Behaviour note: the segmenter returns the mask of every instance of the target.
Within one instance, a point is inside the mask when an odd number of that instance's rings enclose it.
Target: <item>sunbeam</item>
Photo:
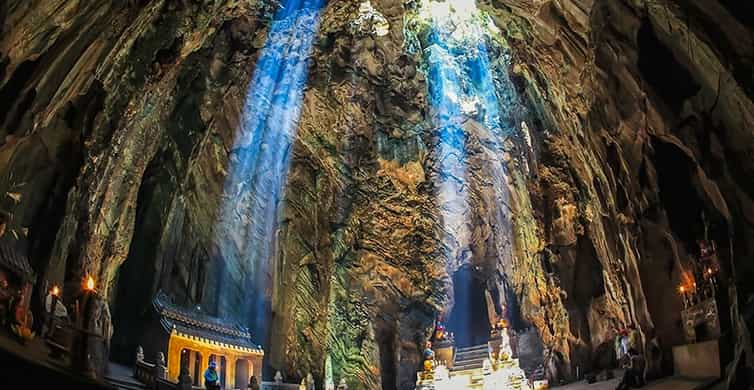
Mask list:
[[[443,243],[446,248],[456,248],[456,253],[447,253],[453,269],[465,260],[463,252],[467,249],[469,230],[469,214],[468,161],[467,140],[470,134],[467,121],[473,120],[483,125],[489,150],[496,154],[500,149],[500,140],[505,136],[501,122],[501,108],[492,74],[485,38],[486,22],[472,1],[444,2],[425,1],[421,5],[420,14],[431,22],[431,32],[424,53],[428,67],[428,84],[433,124],[439,134],[438,155],[440,173],[438,182],[439,192],[438,197],[443,224],[446,232],[454,232],[456,242],[447,242],[454,237],[446,237]],[[504,178],[504,166],[495,162],[489,169]]]
[[[217,241],[221,256],[226,262],[226,270],[223,274],[226,281],[233,280],[233,285],[245,287],[245,294],[235,294],[246,298],[244,302],[231,302],[232,293],[220,294],[221,307],[231,308],[250,319],[258,339],[265,340],[269,318],[269,305],[278,211],[289,168],[292,144],[295,137],[308,75],[308,59],[318,27],[319,13],[326,0],[287,0],[280,8],[270,26],[265,46],[262,50],[249,86],[240,130],[236,138],[230,164],[229,174],[226,180],[220,220],[217,229]],[[234,263],[249,273],[234,272]],[[223,288],[232,285],[223,281]]]
[[[492,67],[488,51],[489,32],[496,31],[487,17],[477,9],[474,1],[439,1],[425,0],[420,5],[418,15],[430,25],[424,46],[432,124],[438,140],[435,150],[439,172],[436,178],[438,204],[443,230],[442,243],[447,261],[446,268],[453,273],[454,304],[449,319],[449,330],[455,332],[455,363],[459,365],[443,381],[442,366],[432,375],[439,375],[432,385],[439,389],[462,389],[472,387],[471,377],[462,373],[466,364],[483,360],[496,362],[494,376],[488,371],[484,381],[485,388],[495,389],[521,385],[524,378],[517,361],[488,354],[488,340],[502,343],[494,348],[506,351],[501,345],[508,345],[506,330],[496,330],[496,335],[488,334],[491,327],[486,321],[499,322],[507,313],[492,313],[498,318],[484,318],[490,309],[485,294],[489,293],[480,273],[479,263],[486,260],[473,258],[471,245],[479,225],[488,224],[498,259],[507,259],[510,255],[511,217],[507,209],[509,192],[507,188],[508,176],[504,159],[503,141],[514,132],[510,97],[516,93],[504,74],[500,85],[496,85]],[[476,194],[485,190],[474,187],[487,182],[491,187],[493,198],[485,198]]]

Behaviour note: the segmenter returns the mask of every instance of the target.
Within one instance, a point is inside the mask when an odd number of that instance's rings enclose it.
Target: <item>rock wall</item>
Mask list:
[[[368,9],[356,1],[331,1],[324,7],[309,64],[309,75],[284,195],[280,199],[272,268],[262,276],[240,255],[221,249],[248,236],[217,230],[228,177],[252,71],[266,40],[274,1],[133,1],[125,2],[10,0],[0,6],[0,130],[5,138],[0,147],[3,233],[16,236],[42,280],[67,283],[63,293],[73,294],[84,274],[93,274],[114,311],[116,354],[128,357],[153,293],[160,289],[216,315],[248,318],[249,285],[267,279],[270,288],[253,290],[270,298],[271,331],[266,343],[268,364],[294,379],[310,372],[324,378],[324,355],[331,355],[336,378],[347,377],[351,388],[412,388],[421,348],[437,315],[452,311],[452,273],[463,264],[472,263],[489,290],[494,313],[516,308],[524,322],[534,325],[546,349],[545,362],[553,378],[572,379],[576,373],[611,365],[614,329],[635,325],[650,359],[651,374],[667,373],[669,347],[681,341],[679,283],[698,239],[706,236],[717,243],[730,313],[721,320],[737,349],[725,357],[737,367],[752,367],[746,305],[751,297],[752,211],[751,159],[754,104],[752,9],[745,2],[686,0],[490,0],[477,2],[501,30],[486,35],[506,135],[493,134],[473,116],[462,124],[470,174],[466,187],[453,187],[469,199],[463,230],[446,229],[437,197],[440,184],[454,179],[441,170],[439,130],[432,122],[421,28],[411,25],[418,1],[375,0]],[[247,191],[236,195],[241,209],[267,195]],[[517,302],[505,299],[510,290]]]
[[[222,273],[244,266],[215,257],[214,232],[225,173],[253,65],[270,11],[265,4],[246,3],[208,4],[193,2],[34,2],[5,2],[2,48],[3,101],[13,102],[3,116],[4,151],[8,162],[3,166],[8,185],[24,183],[21,201],[15,203],[9,223],[16,230],[28,227],[28,235],[22,238],[41,279],[65,284],[64,294],[74,295],[84,274],[95,276],[99,292],[110,297],[116,320],[115,349],[126,344],[121,356],[130,356],[140,331],[137,324],[151,308],[150,300],[159,288],[167,291],[186,304],[201,304],[209,311],[221,314],[218,293]],[[243,291],[243,286],[222,285],[224,291]]]
[[[697,239],[715,239],[721,259],[723,285],[731,291],[722,298],[732,311],[722,316],[737,344],[736,356],[751,356],[747,329],[739,315],[753,293],[741,283],[749,273],[751,221],[747,216],[751,198],[747,177],[751,164],[746,151],[751,150],[752,96],[751,6],[729,2],[670,1],[666,2],[612,1],[491,1],[486,7],[506,33],[514,55],[513,73],[526,80],[526,94],[540,115],[541,148],[537,180],[531,183],[530,192],[544,243],[541,259],[556,278],[562,300],[550,305],[568,316],[535,322],[566,325],[542,332],[546,345],[554,345],[563,355],[556,358],[567,361],[564,376],[573,375],[573,366],[580,365],[582,372],[605,362],[611,353],[609,344],[616,328],[631,324],[639,330],[650,361],[650,375],[668,371],[668,346],[683,342],[679,322],[681,302],[676,290],[692,256],[698,256]]]

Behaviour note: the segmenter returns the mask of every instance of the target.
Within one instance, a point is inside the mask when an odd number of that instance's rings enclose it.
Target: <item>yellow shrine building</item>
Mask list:
[[[263,351],[262,347],[253,342],[249,330],[234,321],[209,316],[196,309],[183,308],[173,303],[171,299],[163,293],[158,293],[153,301],[155,314],[160,326],[152,326],[145,338],[145,350],[166,351],[167,379],[177,383],[182,366],[187,367],[194,386],[204,387],[203,375],[210,361],[214,361],[223,389],[246,389],[252,374],[261,382]]]

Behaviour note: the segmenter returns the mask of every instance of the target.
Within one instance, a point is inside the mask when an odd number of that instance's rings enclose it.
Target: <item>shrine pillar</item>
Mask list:
[[[200,365],[200,369],[198,370],[199,374],[199,382],[198,382],[200,386],[205,387],[204,376],[204,372],[207,368],[209,363],[209,355],[210,355],[209,351],[205,351],[205,353],[200,353],[200,357],[201,361]]]
[[[262,356],[256,356],[248,359],[250,367],[249,371],[252,372],[259,382],[260,384],[262,380]]]
[[[199,382],[199,386],[204,386],[206,387],[204,383],[204,372],[207,368],[209,365],[209,355],[210,355],[209,351],[206,351],[198,356],[202,357],[201,358],[202,364],[200,368],[199,369],[199,375],[200,377]]]
[[[237,355],[226,355],[226,387],[232,389],[236,389],[236,369]]]
[[[189,374],[192,378],[192,383],[199,385],[201,385],[201,380],[200,376],[195,375],[195,372],[199,372],[201,374],[202,370],[196,370],[196,357],[198,352],[187,348],[188,360],[189,362],[188,366],[189,370]]]
[[[167,357],[167,368],[168,370],[167,377],[170,381],[177,382],[178,378],[180,374],[180,368],[182,357],[183,345],[177,342],[171,337],[169,341],[168,349],[166,359]]]

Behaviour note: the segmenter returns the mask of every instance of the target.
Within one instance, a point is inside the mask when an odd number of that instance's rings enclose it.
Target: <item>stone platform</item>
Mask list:
[[[655,381],[642,388],[648,390],[695,390],[703,387],[709,383],[702,380],[698,380],[679,377],[672,377]],[[613,390],[617,388],[621,378],[613,378],[615,379],[589,384],[583,381],[562,386],[554,387],[552,389],[565,390]]]
[[[504,361],[492,363],[490,360],[487,343],[458,349],[454,355],[453,362],[449,371],[443,364],[435,369],[432,379],[423,381],[420,373],[416,389],[425,390],[458,390],[462,389],[497,390],[513,390],[530,389],[523,370],[519,366],[518,359],[508,359]]]
[[[0,389],[22,388],[27,389],[66,389],[89,390],[116,390],[110,385],[103,382],[96,382],[74,374],[66,367],[48,357],[49,351],[45,346],[43,340],[37,338],[22,346],[0,328],[0,367],[4,368],[0,376]]]
[[[720,351],[717,339],[703,342],[691,344],[681,345],[673,347],[673,358],[675,373],[678,376],[703,379],[710,378],[720,378],[722,371],[720,360]]]

